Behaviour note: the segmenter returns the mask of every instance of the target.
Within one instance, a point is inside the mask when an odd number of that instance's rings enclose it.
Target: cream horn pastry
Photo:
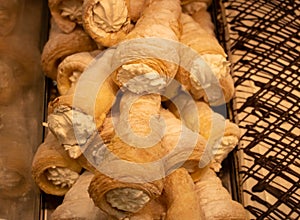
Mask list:
[[[55,136],[50,132],[49,132],[46,137],[44,142],[40,145],[34,157],[32,164],[32,174],[33,178],[41,190],[48,194],[60,196],[64,195],[73,185],[79,177],[82,167],[74,160],[69,157],[64,149],[58,142]]]
[[[219,145],[213,147],[213,158],[212,162],[210,166],[215,172],[219,172],[222,166],[221,165],[222,162],[234,148],[238,146],[239,141],[241,137],[241,131],[237,124],[230,122],[227,118],[225,121],[225,127],[224,134],[219,143]]]
[[[186,126],[169,111],[162,108],[160,114],[163,119],[166,126],[164,134],[162,138],[162,149],[168,149],[168,153],[164,159],[165,169],[167,174],[173,172],[173,170],[178,168],[183,167],[190,173],[197,171],[199,167],[203,167],[210,163],[211,159],[211,147],[207,145],[206,140],[202,136],[186,127]]]
[[[199,203],[201,210],[204,214],[204,219],[213,220],[226,219],[247,220],[246,212],[243,206],[239,203],[233,200],[232,199],[229,193],[222,185],[220,178],[216,175],[214,171],[206,167],[205,172],[203,172],[199,181],[195,183],[195,189],[198,195]]]
[[[65,33],[69,33],[73,31],[77,25],[82,25],[82,8],[83,0],[48,0],[48,4],[50,11],[52,17],[61,31]]]
[[[8,198],[21,197],[25,195],[32,188],[32,184],[30,176],[30,159],[31,153],[30,148],[30,144],[25,142],[27,141],[25,136],[21,139],[14,137],[9,138],[9,136],[0,137],[1,141],[0,164],[0,198]]]
[[[163,186],[162,178],[164,177],[164,170],[162,161],[160,161],[166,151],[162,149],[160,141],[161,137],[161,122],[159,118],[161,99],[159,94],[148,94],[140,96],[128,91],[121,97],[120,106],[120,116],[115,127],[115,134],[110,143],[106,145],[106,151],[101,154],[102,159],[101,163],[97,166],[98,172],[91,184],[89,192],[96,205],[108,213],[118,218],[123,218],[138,212],[151,200],[160,196]]]
[[[114,73],[114,80],[120,87],[124,87],[132,92],[139,94],[143,92],[156,92],[165,88],[174,77],[178,68],[179,58],[179,46],[178,41],[181,33],[179,21],[181,12],[180,2],[177,0],[154,0],[143,12],[141,17],[136,24],[134,29],[128,34],[122,43],[120,43],[116,49],[112,62],[113,69],[115,69]]]
[[[51,132],[57,137],[60,144],[67,150],[70,157],[75,159],[79,157],[84,150],[84,145],[86,145],[93,135],[98,133],[97,129],[101,127],[116,98],[117,87],[109,76],[101,86],[96,96],[94,109],[94,113],[88,112],[90,106],[86,106],[86,98],[78,101],[74,107],[75,94],[70,90],[70,94],[58,97],[51,103],[53,111],[48,117],[48,126]],[[86,84],[86,89],[88,89],[88,84]]]
[[[241,132],[238,125],[225,118],[221,115],[213,111],[209,105],[205,102],[201,101],[195,101],[188,99],[189,95],[187,93],[181,92],[178,96],[174,98],[174,103],[178,103],[181,108],[178,110],[174,104],[168,105],[171,112],[183,121],[186,126],[193,131],[198,131],[200,135],[202,135],[209,145],[212,146],[212,153],[213,157],[211,163],[211,168],[212,166],[217,173],[220,170],[222,162],[227,156],[237,145],[241,136]],[[196,105],[197,112],[194,114],[191,113],[191,109]],[[196,117],[199,120],[195,120]]]
[[[133,26],[130,21],[128,9],[128,2],[130,1],[124,0],[84,0],[83,9],[83,24],[84,28],[89,35],[101,46],[110,47],[117,44],[126,37],[127,34],[132,30]]]
[[[96,206],[100,207],[102,210],[118,219],[128,218],[141,210],[153,199],[158,197],[161,193],[163,186],[161,181],[148,182],[142,183],[138,183],[122,182],[118,180],[97,172],[92,180],[90,185],[88,191]]]
[[[160,114],[161,98],[159,94],[153,94],[139,95],[126,91],[122,97],[120,103],[120,116],[114,123],[115,136],[111,139],[110,143],[106,146],[110,152],[111,152],[119,159],[139,164],[149,163],[154,162],[160,159],[168,152],[168,148],[163,148],[161,145],[161,140],[163,133],[162,121],[159,114]],[[106,160],[112,159],[109,155]]]
[[[71,87],[74,87],[79,77],[94,59],[101,51],[102,50],[94,50],[96,51],[86,52],[82,52],[76,53],[66,57],[63,61],[59,64],[57,72],[57,87],[59,91],[60,95],[65,95]]]
[[[175,170],[170,174],[166,178],[164,182],[164,193],[166,200],[167,207],[166,220],[183,219],[195,220],[199,220],[204,219],[203,212],[200,208],[199,201],[197,194],[195,190],[195,186],[193,180],[187,171],[183,168],[178,168],[180,169]]]
[[[94,220],[109,219],[109,216],[100,209],[94,205],[94,204],[88,193],[88,188],[91,181],[94,175],[86,170],[84,173],[80,175],[80,176],[76,182],[65,195],[64,198],[63,203],[55,209],[51,215],[51,219],[54,220]]]
[[[56,30],[53,30],[50,35],[49,39],[46,43],[44,47],[42,52],[41,59],[42,68],[46,76],[50,77],[52,79],[57,80],[57,69],[60,62],[66,57],[73,54],[85,51],[92,51],[97,49],[97,45],[93,41],[81,28],[76,28],[74,31],[68,34],[60,32]]]
[[[91,137],[96,131],[96,126],[92,116],[85,113],[81,110],[72,106],[73,100],[73,94],[67,95],[57,97],[50,105],[52,110],[49,114],[47,120],[48,127],[50,131],[57,139],[59,143],[66,151],[68,156],[75,159],[81,156],[84,150],[83,145],[87,143]]]
[[[194,50],[182,50],[181,57],[181,65],[185,68],[180,68],[176,76],[176,78],[193,96],[196,100],[204,98],[203,99],[213,105],[219,105],[229,101],[233,97],[234,91],[234,85],[233,80],[230,74],[229,62],[226,60],[226,56],[224,50],[218,42],[214,35],[205,29],[191,17],[185,14],[181,14],[182,34],[180,39],[181,43]]]
[[[71,158],[78,158],[84,150],[83,145],[87,145],[93,135],[98,133],[97,129],[101,127],[116,98],[116,95],[118,88],[114,83],[111,76],[107,76],[110,72],[110,62],[113,51],[112,49],[106,49],[98,60],[86,70],[85,74],[81,75],[80,79],[76,84],[75,88],[71,88],[66,95],[58,97],[51,102],[50,109],[52,109],[52,113],[48,117],[48,126],[51,132],[54,133],[60,143],[68,152]]]

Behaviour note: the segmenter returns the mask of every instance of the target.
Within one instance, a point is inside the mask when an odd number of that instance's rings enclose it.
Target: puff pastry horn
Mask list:
[[[69,155],[73,158],[77,158],[81,155],[85,148],[84,145],[88,146],[88,142],[95,133],[98,133],[97,129],[101,127],[116,98],[116,95],[118,88],[114,83],[111,77],[106,75],[110,70],[109,62],[113,49],[107,49],[96,62],[86,70],[86,74],[82,75],[77,83],[75,88],[69,90],[69,91],[66,95],[58,97],[52,103],[51,101],[50,109],[52,109],[48,117],[48,126],[50,130],[58,139],[61,145],[62,145],[69,151]]]
[[[233,80],[230,74],[229,63],[226,59],[226,55],[223,49],[214,36],[187,14],[181,14],[181,20],[183,31],[180,40],[183,44],[191,48],[196,51],[199,57],[191,60],[190,54],[181,54],[181,62],[184,67],[189,69],[180,68],[176,76],[176,79],[185,86],[187,90],[189,90],[195,99],[203,99],[213,105],[219,105],[229,101],[233,97],[234,91],[234,87]]]
[[[63,148],[58,142],[54,135],[50,131],[46,137],[44,142],[40,145],[34,157],[32,164],[32,174],[33,178],[41,190],[49,194],[61,196],[63,195],[71,188],[78,178],[82,168],[77,162],[69,157],[66,152]]]
[[[176,117],[181,118],[186,126],[195,132],[198,131],[212,147],[212,154],[213,156],[211,165],[217,173],[220,170],[222,162],[227,156],[237,145],[241,135],[241,132],[238,126],[234,123],[225,118],[221,115],[213,111],[209,105],[205,102],[201,101],[192,101],[188,99],[188,93],[181,92],[174,99],[174,103],[178,103],[181,109],[177,109],[174,104],[169,105],[169,109]],[[197,109],[197,115],[191,114],[191,108],[195,105]],[[194,119],[198,116],[198,122]]]
[[[246,215],[246,211],[241,204],[233,200],[232,199],[229,193],[222,185],[221,180],[217,176],[213,170],[206,168],[202,173],[201,177],[199,181],[195,183],[195,189],[198,195],[201,210],[204,214],[204,219],[214,220],[223,219],[233,219],[244,220],[248,219]]]
[[[158,181],[152,182],[138,183],[122,182],[107,176],[99,172],[95,174],[95,175],[90,184],[88,191],[96,206],[100,207],[102,210],[118,219],[128,217],[138,212],[151,200],[158,197],[161,193],[163,186],[162,182]]]
[[[74,106],[74,99],[75,94],[69,91],[71,93],[56,98],[51,104],[51,108],[54,111],[48,115],[48,125],[50,130],[58,139],[59,143],[65,147],[69,152],[70,157],[77,158],[81,155],[84,150],[82,147],[88,142],[94,133],[98,133],[97,128],[101,127],[116,98],[116,94],[118,89],[109,76],[99,90],[96,97],[94,111],[94,117],[89,110],[84,102],[86,98],[76,102],[77,106]],[[87,83],[86,89],[88,89],[88,85]]]
[[[50,77],[52,79],[56,80],[57,76],[57,69],[60,62],[62,60],[66,57],[72,54],[85,51],[92,51],[97,49],[97,45],[93,41],[82,29],[76,28],[74,31],[68,34],[60,32],[54,29],[51,33],[49,39],[44,46],[43,51],[41,56],[41,60],[42,68],[46,76]]]
[[[95,206],[87,191],[90,183],[94,175],[87,171],[80,175],[80,176],[76,182],[69,191],[65,194],[64,199],[62,204],[55,209],[51,216],[51,220],[75,220],[82,219],[89,220],[110,219],[108,215],[101,210]]]
[[[175,43],[178,42],[181,31],[179,22],[181,10],[180,3],[178,0],[154,0],[144,11],[141,17],[136,24],[135,28],[128,34],[123,42],[119,44],[115,52],[112,62],[112,67],[117,70],[114,73],[114,80],[120,87],[124,87],[132,92],[139,94],[143,92],[156,92],[166,87],[174,77],[178,68],[179,59],[178,50],[179,45]]]
[[[156,94],[149,94],[141,96],[128,92],[121,97],[120,108],[120,116],[115,127],[115,135],[106,147],[107,151],[102,154],[102,161],[97,168],[100,172],[96,175],[90,186],[90,194],[97,206],[101,207],[105,211],[119,218],[128,216],[139,211],[151,200],[157,197],[161,194],[163,185],[162,179],[164,175],[163,163],[158,161],[162,157],[165,152],[161,147],[160,138],[161,133],[160,128],[159,113],[161,102],[160,95]]]
[[[73,54],[67,57],[59,64],[57,74],[57,87],[60,94],[61,95],[66,95],[70,88],[75,86],[75,85],[77,81],[80,76],[93,60],[101,51],[102,50],[94,50],[96,51],[86,52],[81,52]]]

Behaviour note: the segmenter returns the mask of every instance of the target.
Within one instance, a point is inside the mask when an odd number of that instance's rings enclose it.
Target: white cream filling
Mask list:
[[[70,82],[70,84],[71,86],[69,87],[74,87],[78,80],[81,74],[81,72],[79,71],[73,71],[71,76],[68,77],[70,78],[68,78]]]
[[[231,136],[226,136],[222,137],[221,142],[218,146],[213,149],[213,153],[214,157],[213,158],[213,162],[211,166],[216,172],[219,172],[221,165],[222,162],[227,156],[235,147],[238,143],[239,140],[238,137],[230,135]]]
[[[226,59],[225,57],[219,54],[203,54],[205,55],[201,55],[201,59],[196,59],[193,63],[190,76],[191,82],[194,87],[200,90],[203,89],[210,87],[212,84],[216,84],[220,78],[225,77],[229,74],[230,70],[229,65],[230,67],[230,64]],[[203,63],[204,62],[208,65],[204,65]],[[209,68],[210,70],[206,69]],[[212,72],[213,76],[211,74]]]
[[[46,175],[47,179],[53,183],[53,184],[62,188],[66,187],[70,188],[76,181],[79,177],[79,174],[67,168],[59,167],[54,167],[56,166],[49,168],[46,173]]]
[[[216,77],[218,79],[225,77],[229,74],[230,70],[230,62],[226,60],[226,59],[223,55],[217,54],[205,54],[201,55],[201,57],[209,66]]]
[[[143,208],[146,203],[149,202],[150,198],[146,193],[141,190],[130,188],[119,188],[110,191],[106,193],[106,199],[109,204],[113,207],[123,211],[132,212],[134,213],[139,211],[139,210]]]
[[[82,24],[82,8],[83,0],[64,0],[59,7],[59,8],[61,11],[61,16],[69,18],[70,20],[79,24]]]
[[[93,18],[98,27],[106,32],[116,32],[120,30],[122,26],[127,24],[128,22],[128,10],[125,1],[121,0],[99,0],[94,6],[92,10],[93,14]]]
[[[118,72],[117,79],[125,88],[134,93],[139,94],[145,92],[154,93],[159,91],[164,88],[165,88],[166,84],[166,80],[164,77],[160,76],[158,72],[157,72],[147,65],[141,63],[139,63],[135,64],[123,64]]]
[[[230,71],[229,66],[230,65],[226,58],[221,55],[217,54],[204,54],[206,55],[201,55],[201,59],[196,59],[193,63],[190,73],[190,80],[192,87],[191,93],[198,99],[204,97],[208,98],[210,103],[215,104],[220,104],[220,101],[223,102],[223,93],[219,83],[219,79],[228,75]]]
[[[65,150],[68,151],[69,156],[75,159],[79,157],[82,153],[81,146],[83,146],[92,135],[95,130],[95,124],[93,120],[93,117],[77,110],[71,108],[67,106],[62,105],[55,109],[53,113],[48,116],[48,126],[50,130],[57,138],[60,144],[64,146]]]

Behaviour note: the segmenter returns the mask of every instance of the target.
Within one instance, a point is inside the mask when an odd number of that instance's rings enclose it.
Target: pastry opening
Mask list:
[[[147,203],[151,200],[148,194],[146,194],[143,190],[125,187],[123,188],[119,188],[111,190],[105,194],[107,202],[114,208],[117,208],[118,210],[135,213],[142,209],[145,205]]]
[[[128,10],[125,1],[107,0],[102,0],[98,2],[93,6],[92,10],[94,22],[99,28],[106,32],[116,32],[118,31],[124,26],[128,23]]]
[[[58,167],[55,166],[48,168],[45,174],[47,179],[53,183],[55,185],[61,188],[71,188],[76,181],[79,177],[79,175],[78,173],[73,171],[68,168],[62,167]]]

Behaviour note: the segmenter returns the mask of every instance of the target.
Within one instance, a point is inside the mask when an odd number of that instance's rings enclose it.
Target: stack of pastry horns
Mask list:
[[[52,15],[50,35],[42,54],[42,64],[45,74],[57,83],[58,96],[49,101],[47,122],[48,134],[36,153],[32,166],[32,175],[39,187],[48,194],[64,196],[64,202],[53,212],[52,219],[129,219],[134,220],[167,219],[171,220],[230,219],[247,219],[243,206],[232,199],[215,173],[220,171],[222,161],[237,145],[241,134],[238,126],[220,114],[212,110],[211,106],[223,105],[233,98],[234,88],[226,53],[216,39],[208,8],[211,2],[207,0],[192,0],[188,1],[172,0],[49,0],[49,7]]]

